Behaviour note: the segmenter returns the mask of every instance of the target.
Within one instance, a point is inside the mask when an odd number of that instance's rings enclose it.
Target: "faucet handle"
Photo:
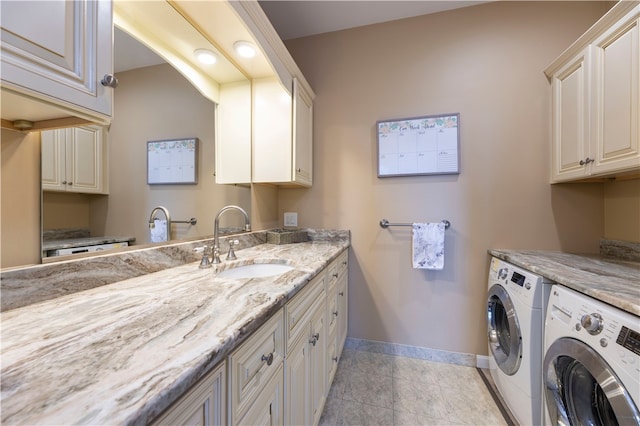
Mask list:
[[[229,243],[229,250],[227,255],[226,260],[236,260],[237,258],[234,251],[234,246],[236,246],[239,244],[239,240],[235,239],[237,240],[230,240]]]
[[[202,247],[198,247],[194,249],[194,252],[198,253],[202,252],[203,255],[199,266],[200,269],[204,269],[211,268],[212,265],[209,259],[209,253],[208,249],[210,249],[210,247],[206,245]]]

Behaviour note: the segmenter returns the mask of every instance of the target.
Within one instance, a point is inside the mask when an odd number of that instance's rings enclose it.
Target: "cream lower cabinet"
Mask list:
[[[283,424],[283,385],[282,364],[284,359],[283,314],[281,309],[255,332],[239,347],[228,357],[229,372],[230,424],[269,424],[274,425]]]
[[[308,285],[285,306],[285,334],[287,341],[287,355],[285,359],[285,424],[300,424],[309,425],[318,424],[326,397],[326,352],[327,342],[326,315],[326,293],[325,289],[326,271],[315,277]]]
[[[6,89],[20,97],[20,105],[29,102],[30,107],[21,108],[13,98],[11,108],[17,108],[12,112],[27,120],[60,118],[60,109],[41,110],[37,117],[31,116],[38,104],[60,107],[73,115],[107,124],[112,114],[113,89],[102,84],[104,76],[113,74],[113,31],[112,2],[107,0],[92,1],[88,0],[58,1],[4,1],[0,2],[1,26],[1,44],[2,90]]]
[[[344,250],[328,267],[317,275],[279,311],[230,354],[225,363],[220,364],[160,417],[155,421],[153,425],[215,425],[219,424],[242,425],[318,425],[346,336],[347,324],[347,271],[348,263],[347,250]]]
[[[328,276],[327,311],[328,324],[327,359],[327,388],[328,390],[335,375],[347,335],[348,313],[348,251],[344,250],[328,267]]]
[[[108,194],[107,162],[108,158],[106,142],[106,130],[99,126],[83,126],[79,127],[46,131],[41,132],[42,158],[42,189],[46,191],[59,191],[83,193]]]
[[[637,2],[620,2],[545,71],[551,82],[552,94],[552,182],[558,182],[640,171],[640,42],[639,27],[640,7]]]
[[[193,425],[222,425],[226,424],[226,364],[224,361],[209,373],[193,388],[185,395],[181,398],[152,424],[158,426]]]

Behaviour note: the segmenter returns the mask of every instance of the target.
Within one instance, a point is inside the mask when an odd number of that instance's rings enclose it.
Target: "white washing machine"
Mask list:
[[[543,375],[547,414],[552,425],[583,425],[598,426],[621,425],[640,425],[640,322],[639,317],[562,286],[553,286],[546,317],[545,352]]]
[[[489,359],[490,373],[498,391],[516,420],[523,426],[532,425],[541,425],[543,416],[542,362],[543,356],[543,331],[546,308],[550,290],[553,283],[540,276],[496,258],[492,258],[489,272],[487,308]]]

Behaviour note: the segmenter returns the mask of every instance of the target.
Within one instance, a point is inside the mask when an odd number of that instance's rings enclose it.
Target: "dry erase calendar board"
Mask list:
[[[147,154],[148,184],[197,184],[197,160],[198,138],[185,139],[154,141],[147,142]]]
[[[459,174],[459,113],[418,117],[395,120],[377,121],[378,153],[378,177],[442,174]]]

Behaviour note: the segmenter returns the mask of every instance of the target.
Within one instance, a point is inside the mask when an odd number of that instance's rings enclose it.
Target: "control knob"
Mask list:
[[[504,279],[507,277],[508,273],[508,268],[500,268],[498,272],[498,279]]]
[[[597,335],[602,331],[603,327],[603,323],[602,316],[596,312],[591,314],[586,314],[581,317],[580,322],[581,324],[588,333],[592,335]]]

